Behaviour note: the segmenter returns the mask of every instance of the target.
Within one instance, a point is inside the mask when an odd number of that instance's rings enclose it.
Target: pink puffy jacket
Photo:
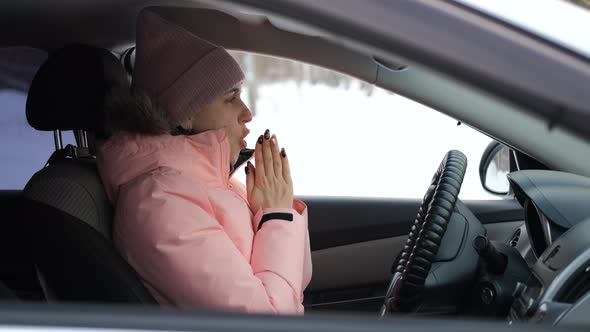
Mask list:
[[[109,198],[116,207],[114,220],[113,237],[116,247],[138,273],[147,287],[159,303],[178,306],[187,306],[218,310],[288,314],[303,314],[303,291],[310,281],[312,272],[306,206],[302,201],[295,200],[292,209],[271,209],[251,211],[247,202],[244,184],[230,177],[229,144],[222,129],[191,136],[147,136],[118,134],[99,146],[97,157],[98,168]]]

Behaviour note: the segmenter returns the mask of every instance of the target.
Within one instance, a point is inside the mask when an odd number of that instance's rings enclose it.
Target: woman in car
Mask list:
[[[303,291],[312,277],[306,205],[294,198],[287,153],[268,130],[259,137],[256,144],[254,162],[246,161],[246,186],[232,177],[234,169],[247,158],[240,158],[240,152],[246,148],[247,123],[252,120],[252,114],[240,97],[240,88],[244,75],[238,64],[224,49],[199,38],[145,9],[139,15],[137,27],[136,60],[131,90],[112,95],[107,104],[103,137],[97,152],[98,169],[109,197],[115,207],[113,237],[118,250],[138,273],[146,286],[160,304],[220,310],[285,314],[303,314]]]

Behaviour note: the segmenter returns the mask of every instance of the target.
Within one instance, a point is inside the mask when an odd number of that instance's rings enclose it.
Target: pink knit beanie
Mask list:
[[[168,114],[169,119],[174,124],[179,124],[188,119],[214,99],[235,88],[239,87],[244,79],[244,75],[238,64],[223,48],[202,39],[162,18],[149,10],[144,10],[138,15],[136,45],[136,57],[133,75],[133,85],[143,89],[151,96],[157,99],[160,105]]]

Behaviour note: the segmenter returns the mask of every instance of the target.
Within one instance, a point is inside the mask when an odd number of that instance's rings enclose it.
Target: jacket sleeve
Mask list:
[[[242,255],[216,219],[206,195],[202,202],[174,191],[175,185],[168,183],[145,183],[124,196],[127,201],[118,203],[135,209],[129,209],[117,217],[136,221],[133,229],[121,230],[124,255],[142,277],[145,283],[172,304],[183,306],[215,308],[224,310],[286,314],[303,314],[302,293],[306,284],[304,275],[305,247],[307,229],[306,210],[298,211],[290,209],[262,211],[254,223],[267,219],[255,235],[250,262]],[[268,219],[269,214],[276,216],[292,215],[292,221]]]
[[[303,258],[302,283],[300,297],[301,301],[303,301],[303,292],[310,282],[312,275],[312,264],[310,242],[308,226],[307,207],[305,203],[298,199],[294,199],[292,208],[297,214],[293,213],[294,221],[299,220],[305,224],[305,231],[303,247]],[[262,227],[261,223],[264,217],[264,224],[271,221],[270,217],[272,217],[273,213],[281,213],[286,211],[280,209],[259,211],[253,218],[253,228],[259,231]],[[247,199],[246,190],[244,184],[234,178],[231,179],[233,187],[239,195],[246,199]],[[258,237],[263,240],[265,236],[262,234],[267,234],[261,232]],[[274,220],[271,222],[286,222],[281,220]],[[287,213],[291,213],[294,211],[287,211]],[[268,236],[272,239],[271,235]]]
[[[295,297],[299,305],[296,312],[303,314],[303,307],[301,303],[303,299],[303,292],[311,277],[311,263],[307,225],[307,210],[305,205],[301,202],[296,201],[292,209],[265,209],[258,212],[254,217],[254,227],[257,231],[254,242],[251,265],[254,272],[263,282],[267,288],[276,289],[280,295],[286,291],[278,291],[284,287],[284,283],[288,284],[290,289],[296,292]],[[271,300],[277,304],[281,303],[280,299],[273,299],[274,295],[268,293]],[[282,277],[289,275],[298,276],[289,280],[289,279]],[[287,306],[283,309],[288,310],[288,303],[283,303]]]

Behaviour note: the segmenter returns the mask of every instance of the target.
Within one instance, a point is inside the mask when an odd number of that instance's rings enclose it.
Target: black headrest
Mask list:
[[[107,50],[80,44],[74,44],[63,47],[51,54],[38,71],[31,84],[27,98],[26,113],[28,122],[34,129],[47,131],[58,130],[70,130],[79,129],[92,131],[101,125],[103,107],[106,96],[110,89],[124,87],[129,85],[127,74],[121,64],[115,56]]]

